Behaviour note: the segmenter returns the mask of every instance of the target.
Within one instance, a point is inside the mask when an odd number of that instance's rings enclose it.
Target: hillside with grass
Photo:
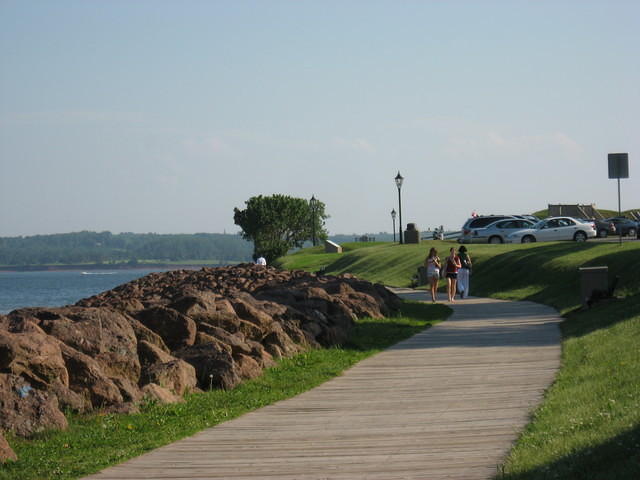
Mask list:
[[[597,208],[598,212],[605,218],[617,217],[619,213],[618,210],[603,209]],[[621,215],[628,218],[634,218],[633,214],[640,211],[637,207],[632,209],[624,210],[620,212]],[[545,218],[550,215],[548,215],[549,209],[545,209],[532,213],[539,218]]]
[[[640,242],[614,243],[595,243],[554,242],[525,245],[470,245],[469,249],[474,265],[471,281],[471,294],[511,300],[528,300],[553,306],[566,317],[561,326],[563,341],[562,367],[554,383],[547,392],[543,403],[532,415],[531,420],[496,477],[505,480],[546,479],[640,479],[640,323]],[[381,244],[346,244],[344,254],[324,254],[319,248],[302,251],[279,260],[283,267],[325,271],[334,274],[350,272],[369,280],[397,286],[408,286],[432,245],[443,258],[456,243],[433,241],[415,245]],[[599,302],[586,311],[581,309],[579,267],[608,265],[610,282],[618,276],[615,298]]]

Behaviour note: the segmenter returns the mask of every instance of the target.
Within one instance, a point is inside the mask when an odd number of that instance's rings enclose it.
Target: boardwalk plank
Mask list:
[[[527,302],[508,302],[486,299],[466,299],[453,305],[454,313],[450,319],[358,364],[343,375],[299,396],[255,411],[86,478],[95,480],[160,479],[306,480],[333,479],[486,479],[491,477],[528,419],[531,409],[540,402],[546,389],[553,380],[560,363],[559,315],[550,308]],[[425,294],[406,291],[409,298],[425,300]]]

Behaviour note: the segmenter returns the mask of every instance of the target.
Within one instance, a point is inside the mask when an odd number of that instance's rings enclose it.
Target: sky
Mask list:
[[[616,0],[509,0],[279,1],[45,0],[0,0],[0,236],[34,235],[85,230],[146,233],[238,232],[232,212],[252,196],[279,194],[308,198],[313,195],[326,204],[329,234],[392,232],[391,209],[399,210],[395,175],[402,173],[402,220],[422,230],[440,225],[457,230],[471,214],[527,214],[557,203],[583,203],[618,210],[617,180],[608,179],[607,153],[629,152],[629,178],[621,180],[622,209],[640,208],[640,121],[640,2]]]

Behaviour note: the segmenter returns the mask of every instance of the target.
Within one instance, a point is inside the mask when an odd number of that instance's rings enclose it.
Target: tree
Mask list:
[[[325,205],[320,201],[314,199],[313,208],[309,200],[278,194],[270,196],[263,196],[251,197],[246,203],[246,209],[242,210],[234,207],[234,223],[242,228],[241,234],[243,238],[254,242],[254,259],[263,256],[270,263],[277,258],[286,254],[291,248],[299,247],[315,233],[316,238],[324,239],[328,236],[324,226],[324,220],[329,217],[325,214]]]

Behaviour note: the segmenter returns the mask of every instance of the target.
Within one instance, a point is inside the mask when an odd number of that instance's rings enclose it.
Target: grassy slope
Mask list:
[[[310,389],[337,375],[359,361],[446,318],[451,310],[443,305],[428,305],[406,302],[402,308],[402,316],[386,319],[361,319],[352,331],[348,343],[341,348],[313,350],[281,361],[278,366],[267,370],[261,377],[244,383],[230,391],[214,391],[188,396],[185,403],[170,405],[145,405],[139,415],[69,415],[69,430],[41,434],[30,440],[8,437],[9,442],[19,456],[19,461],[0,466],[0,479],[13,479],[18,480],[80,477],[190,435],[198,431],[283,399],[288,398]]]
[[[618,211],[614,210],[598,209],[601,215],[605,218],[618,217]],[[548,215],[548,209],[544,209],[532,214],[540,218],[546,218]],[[630,212],[635,212],[640,211],[640,209],[631,209],[629,210],[621,211],[622,215],[628,218],[633,218]]]
[[[469,245],[474,264],[471,286],[472,294],[517,300],[529,300],[554,306],[567,317],[561,326],[563,337],[562,369],[546,395],[543,405],[533,413],[532,419],[503,466],[499,478],[514,480],[555,478],[564,479],[640,479],[640,326],[640,242],[618,243],[584,243],[561,242],[526,245]],[[431,246],[436,246],[442,257],[454,243],[433,241],[417,245],[381,245],[323,258],[328,273],[351,272],[371,280],[400,286],[407,285]],[[579,266],[608,265],[611,278],[617,274],[620,278],[616,294],[622,299],[601,303],[587,311],[579,311]],[[298,268],[314,263],[313,254],[302,252],[282,260],[284,266],[294,261]]]

